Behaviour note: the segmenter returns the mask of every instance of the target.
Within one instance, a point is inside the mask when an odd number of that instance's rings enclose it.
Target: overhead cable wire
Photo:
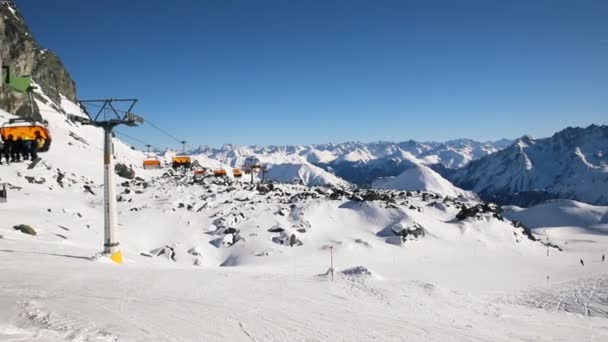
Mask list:
[[[152,146],[152,145],[139,139],[135,138],[131,136],[116,130],[114,130],[114,134],[115,133],[126,138],[139,143],[145,146],[149,145]]]
[[[167,136],[179,143],[182,144],[182,140],[179,139],[169,133],[156,125],[150,121],[146,119],[144,122],[148,124],[154,128],[158,130]]]

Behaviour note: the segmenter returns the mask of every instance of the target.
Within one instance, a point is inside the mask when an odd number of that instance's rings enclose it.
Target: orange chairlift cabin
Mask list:
[[[2,71],[6,72],[5,76],[0,84],[7,84],[10,89],[16,92],[27,94],[30,111],[25,118],[14,118],[3,124],[0,128],[0,136],[4,142],[21,140],[26,141],[32,141],[36,144],[38,152],[47,152],[50,148],[52,139],[47,124],[38,122],[33,119],[34,115],[34,107],[32,95],[34,88],[31,84],[32,82],[31,76],[17,76],[11,75],[9,67],[3,65],[0,59],[0,65],[2,65]]]
[[[33,141],[37,147],[37,152],[47,152],[50,148],[52,139],[48,127],[44,124],[26,119],[14,118],[10,119],[0,127],[0,136],[4,142],[21,140],[26,141]]]
[[[151,145],[147,143],[147,155],[143,162],[143,168],[146,169],[160,169],[161,167],[161,162],[158,157],[150,155],[150,149]]]
[[[182,154],[175,155],[172,159],[172,167],[175,169],[182,168],[180,167],[186,168],[190,168],[192,164],[192,162],[191,157],[186,154],[186,150],[185,145],[186,145],[186,141],[180,141],[183,145],[183,149]]]
[[[227,173],[225,169],[224,168],[220,168],[215,170],[214,171],[214,176],[217,177],[223,177],[227,176]]]
[[[205,168],[196,168],[193,172],[193,174],[195,178],[199,178],[204,177],[207,171]]]
[[[237,168],[234,168],[233,171],[233,176],[236,178],[241,178],[243,174],[241,170]]]

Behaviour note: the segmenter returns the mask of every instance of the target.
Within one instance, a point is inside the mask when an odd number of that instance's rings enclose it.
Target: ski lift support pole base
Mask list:
[[[117,208],[115,182],[114,178],[112,132],[113,128],[119,125],[136,126],[144,122],[143,118],[131,112],[132,109],[137,101],[136,99],[106,99],[102,100],[87,100],[79,101],[79,103],[90,119],[90,124],[102,128],[104,132],[104,154],[103,158],[104,176],[104,247],[103,254],[108,255],[113,262],[122,263],[122,256],[119,249],[119,243],[116,235],[117,219]],[[86,104],[92,104],[99,105],[99,111],[94,116],[88,113],[86,109]],[[115,105],[117,103],[129,103],[129,109],[121,115]]]

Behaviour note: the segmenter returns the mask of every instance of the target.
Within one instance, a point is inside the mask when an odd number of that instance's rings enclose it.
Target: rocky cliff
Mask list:
[[[51,51],[41,47],[34,38],[20,12],[12,1],[0,1],[0,56],[4,65],[10,65],[12,75],[32,75],[34,81],[41,89],[54,103],[59,111],[61,94],[71,100],[76,101],[76,85],[58,57]],[[0,107],[6,111],[19,115],[24,115],[29,112],[27,97],[23,94],[17,93],[3,86],[0,90]]]

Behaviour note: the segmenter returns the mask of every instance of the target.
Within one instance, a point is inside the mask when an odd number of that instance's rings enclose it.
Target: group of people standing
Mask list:
[[[45,143],[45,139],[41,136],[40,132],[35,132],[33,139],[24,139],[20,137],[16,138],[12,135],[8,135],[6,140],[4,142],[0,142],[0,165],[4,157],[7,164],[14,162],[18,162],[30,160],[34,160],[38,158],[38,150],[43,147]]]

